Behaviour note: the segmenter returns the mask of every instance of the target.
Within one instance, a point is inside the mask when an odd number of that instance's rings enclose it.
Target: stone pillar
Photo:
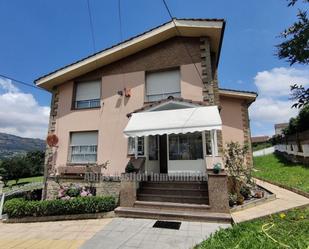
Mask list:
[[[120,189],[120,206],[123,207],[133,207],[135,202],[137,199],[137,192],[138,186],[139,186],[135,176],[134,175],[136,174],[123,174],[123,176],[121,180]]]
[[[48,130],[48,134],[54,134],[56,129],[56,123],[58,107],[59,95],[59,91],[57,87],[55,87],[52,92],[52,96],[50,108],[50,113]],[[50,174],[54,171],[55,171],[53,163],[53,148],[52,148],[47,145],[46,148],[45,154],[44,171],[44,188],[42,194],[42,199],[46,199],[47,191],[47,179]]]
[[[209,202],[210,210],[211,212],[224,213],[230,213],[228,194],[228,188],[227,184],[228,180],[226,172],[222,172],[218,174],[214,174],[212,170],[208,170],[208,180]]]
[[[215,63],[216,55],[211,52],[210,41],[210,37],[200,37],[201,62],[202,68],[203,92],[203,100],[210,106],[214,105],[218,106],[219,110],[221,109],[220,105],[220,101],[216,61]],[[208,176],[208,184],[209,200],[210,210],[213,212],[229,213],[228,193],[227,180],[227,175],[225,171],[223,171],[219,174],[214,174],[212,170],[207,170]],[[220,129],[217,133],[217,139],[218,153],[219,157],[223,157],[223,145],[222,132]]]
[[[248,152],[245,158],[246,162],[246,164],[248,167],[252,167],[253,165],[253,158],[251,142],[250,125],[248,110],[248,104],[245,100],[242,104],[241,111],[242,109],[242,118],[244,137],[244,144],[248,146]]]
[[[220,105],[219,88],[218,83],[217,70],[215,60],[216,55],[211,52],[210,41],[209,37],[201,37],[200,40],[201,62],[202,71],[203,89],[203,101],[210,105],[217,105],[220,111]],[[219,155],[223,155],[223,145],[222,134],[221,130],[217,130],[217,137],[218,151]]]

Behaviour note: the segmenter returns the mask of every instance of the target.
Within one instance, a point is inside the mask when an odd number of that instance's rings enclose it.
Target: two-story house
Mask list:
[[[256,97],[257,93],[219,88],[217,74],[225,23],[223,19],[175,19],[158,27],[43,76],[36,80],[36,84],[52,93],[51,111],[49,133],[57,135],[58,145],[47,149],[46,175],[50,180],[55,173],[66,182],[83,182],[82,178],[78,179],[90,165],[96,165],[109,161],[106,169],[102,169],[102,173],[112,175],[122,174],[130,161],[141,172],[148,175],[155,174],[203,174],[209,177],[204,193],[190,188],[179,191],[184,185],[178,185],[174,192],[165,193],[163,184],[161,190],[150,187],[149,192],[142,190],[142,184],[133,187],[133,193],[127,185],[121,190],[120,182],[105,184],[97,193],[112,193],[120,191],[120,206],[136,207],[137,202],[150,202],[192,203],[211,206],[211,212],[228,212],[226,184],[226,175],[224,170],[218,175],[211,173],[215,164],[220,163],[223,167],[222,158],[223,149],[226,142],[235,141],[250,145],[250,134],[248,108]],[[47,193],[50,198],[55,187],[48,179],[47,184]],[[247,155],[247,164],[252,164],[252,152]]]

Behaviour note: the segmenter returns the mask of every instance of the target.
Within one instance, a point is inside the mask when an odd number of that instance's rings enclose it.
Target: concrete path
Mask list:
[[[199,243],[210,236],[210,234],[221,228],[226,228],[230,226],[229,224],[192,222],[182,221],[179,230],[159,228],[154,228],[152,227],[156,221],[151,219],[116,218],[113,219],[113,220],[93,237],[84,244],[80,249],[122,249],[149,248],[153,249],[157,248],[162,249],[174,248],[181,249],[181,248],[188,249]]]
[[[36,249],[78,249],[85,241],[89,239],[111,221],[113,219],[96,219],[94,220],[61,221],[53,222],[23,223],[10,224],[0,223],[0,249],[6,249],[10,248],[23,249],[27,248]]]
[[[306,205],[309,205],[309,199],[303,196],[287,190],[272,184],[256,179],[256,183],[259,185],[272,192],[276,195],[276,199],[272,201],[250,208],[240,211],[235,212],[231,214],[234,221],[237,223],[257,218],[262,217],[275,213],[288,210],[289,209],[299,207]]]

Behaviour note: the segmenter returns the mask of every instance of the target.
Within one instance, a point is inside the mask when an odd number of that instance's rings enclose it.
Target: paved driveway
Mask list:
[[[152,227],[156,220],[146,219],[120,218],[114,218],[109,224],[105,226],[89,240],[82,245],[81,249],[116,249],[120,248],[124,249],[145,248],[149,248],[153,249],[158,248],[163,249],[174,248],[179,249],[181,248],[188,249],[199,243],[203,240],[209,237],[210,234],[221,228],[226,228],[230,226],[229,224],[192,222],[183,221],[179,230],[166,229],[160,228],[154,228]]]
[[[91,238],[95,233],[99,231],[113,219],[96,219],[94,220],[61,221],[53,222],[23,223],[11,224],[0,223],[0,249],[16,248],[21,249],[29,248],[34,249],[77,249],[87,240]]]

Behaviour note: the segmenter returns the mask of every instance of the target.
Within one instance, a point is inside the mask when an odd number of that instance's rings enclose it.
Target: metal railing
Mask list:
[[[100,107],[100,99],[91,99],[89,100],[79,100],[75,101],[75,107],[76,109],[80,109],[93,108]]]
[[[97,160],[97,145],[71,145],[70,147],[71,159],[71,163],[95,163]]]

